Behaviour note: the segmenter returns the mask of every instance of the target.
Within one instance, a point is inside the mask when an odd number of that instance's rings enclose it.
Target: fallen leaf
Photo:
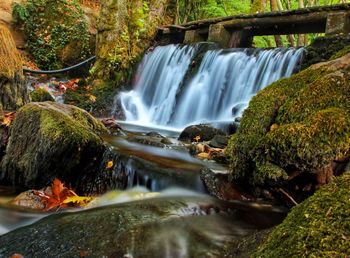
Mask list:
[[[201,138],[201,136],[197,135],[199,136],[197,136],[193,138],[198,144],[198,142]]]
[[[199,158],[204,159],[208,159],[209,155],[208,153],[203,152],[201,153],[200,153],[196,156]]]
[[[4,117],[2,122],[2,126],[3,125],[7,127],[9,127],[9,126],[15,118],[16,112],[4,112]]]
[[[66,198],[63,202],[65,204],[70,204],[68,203],[77,204],[81,207],[85,206],[95,198],[91,197],[87,197],[75,195],[76,196],[71,196]]]
[[[107,170],[108,169],[112,168],[114,164],[113,161],[108,161],[108,162],[106,166]]]

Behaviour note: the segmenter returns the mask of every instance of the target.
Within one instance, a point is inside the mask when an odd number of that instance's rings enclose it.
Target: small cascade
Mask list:
[[[198,51],[198,45],[191,46],[169,45],[158,47],[146,54],[137,71],[133,90],[121,93],[118,97],[126,117],[126,121],[149,126],[166,126],[182,128],[190,124],[218,121],[232,121],[234,117],[240,116],[252,97],[260,90],[278,79],[292,75],[297,69],[302,57],[304,50],[292,48],[287,49],[279,48],[269,50],[253,49],[210,50],[206,52],[199,66],[190,71],[189,70]],[[194,76],[187,76],[193,72]]]
[[[123,110],[124,110],[127,121],[138,121],[142,124],[164,124],[164,121],[169,121],[174,107],[176,103],[176,96],[178,88],[182,81],[196,51],[196,47],[188,46],[169,45],[162,47],[156,47],[153,51],[146,54],[137,71],[134,84],[132,91],[121,93],[120,97]]]

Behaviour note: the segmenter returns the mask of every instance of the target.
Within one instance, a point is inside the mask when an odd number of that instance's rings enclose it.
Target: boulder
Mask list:
[[[228,148],[228,152],[231,156],[231,171],[234,178],[248,182],[253,185],[273,185],[277,182],[284,183],[294,178],[293,174],[310,178],[309,183],[317,186],[328,181],[336,169],[333,162],[347,157],[350,149],[350,76],[348,72],[350,65],[350,53],[340,58],[324,63],[316,64],[305,70],[288,78],[277,81],[258,93],[252,100],[243,115],[238,132],[231,138]],[[320,175],[327,174],[327,179]],[[322,182],[317,180],[322,177]]]
[[[217,129],[208,125],[202,124],[198,125],[192,125],[187,127],[183,130],[178,138],[178,140],[182,141],[191,142],[195,141],[195,139],[197,136],[201,137],[197,140],[202,141],[208,141],[214,138],[215,135],[225,135],[227,134],[223,131],[219,129]]]
[[[17,49],[14,41],[10,32],[4,25],[0,24],[0,105],[2,105],[2,108],[8,110],[13,110],[29,102],[29,98],[26,85],[25,79],[23,75],[22,66],[22,59]]]
[[[11,127],[10,136],[5,155],[1,163],[2,170],[0,176],[0,182],[18,187],[38,189],[48,185],[56,177],[74,188],[79,178],[90,169],[93,163],[99,160],[98,158],[102,153],[104,149],[103,141],[97,134],[107,132],[103,124],[92,117],[89,113],[76,107],[52,102],[43,102],[37,103],[33,102],[23,107],[18,111],[15,119]]]
[[[211,146],[215,148],[219,148],[224,149],[227,145],[229,140],[229,136],[221,135],[215,135],[211,140],[209,144]]]
[[[206,197],[178,197],[158,198],[111,205],[83,211],[58,214],[47,217],[29,226],[15,230],[0,237],[0,257],[9,257],[15,253],[20,253],[25,257],[166,257],[248,257],[252,253],[267,231],[262,229],[269,228],[283,219],[285,213],[275,212],[260,206],[256,207],[238,203],[226,203]]]

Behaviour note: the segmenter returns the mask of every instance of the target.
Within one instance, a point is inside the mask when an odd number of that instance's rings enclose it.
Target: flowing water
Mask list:
[[[175,128],[183,128],[190,124],[217,121],[233,121],[235,117],[241,116],[249,101],[257,92],[278,79],[289,76],[298,69],[304,50],[291,48],[287,49],[280,48],[268,50],[252,49],[209,50],[205,54],[196,72],[193,66],[199,49],[198,45],[191,46],[170,45],[158,47],[153,51],[146,54],[138,69],[132,91],[123,92],[117,97],[120,102],[126,117],[126,121],[142,125],[168,126]]]
[[[121,93],[118,98],[127,120],[123,125],[132,130],[145,132],[155,130],[168,136],[167,139],[161,138],[154,147],[141,141],[149,141],[145,133],[135,134],[130,132],[123,136],[108,135],[103,139],[110,144],[110,151],[106,152],[105,161],[113,161],[115,165],[112,170],[106,170],[104,162],[99,169],[102,180],[107,180],[110,184],[109,190],[119,188],[104,195],[86,211],[69,212],[39,220],[47,215],[0,204],[0,235],[31,223],[37,222],[31,226],[13,231],[0,237],[0,255],[6,256],[20,249],[17,239],[20,238],[31,243],[22,249],[38,256],[65,252],[69,256],[77,243],[88,250],[92,246],[95,255],[111,252],[112,257],[196,257],[206,255],[213,257],[220,257],[239,245],[241,240],[251,236],[257,232],[279,223],[285,215],[285,210],[256,202],[225,202],[210,198],[199,176],[199,170],[204,167],[212,167],[216,165],[197,160],[186,152],[184,146],[172,138],[177,136],[180,129],[189,124],[212,121],[230,121],[240,116],[251,98],[260,90],[278,79],[289,76],[296,71],[303,53],[302,49],[284,49],[262,50],[244,49],[208,50],[201,59],[200,45],[189,46],[170,45],[157,48],[146,54],[139,67],[134,80],[133,90]],[[96,233],[93,246],[86,241],[91,232]],[[64,238],[58,237],[51,244],[45,240],[58,235],[65,231]],[[157,146],[163,139],[169,142],[163,146]],[[12,242],[5,246],[2,241]],[[73,236],[74,241],[66,240]]]

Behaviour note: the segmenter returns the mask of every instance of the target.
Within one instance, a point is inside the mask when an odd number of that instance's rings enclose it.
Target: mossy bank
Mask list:
[[[282,224],[276,227],[270,235],[267,240],[252,257],[350,257],[350,221],[349,217],[350,203],[350,170],[342,176],[334,180],[334,182],[328,185],[323,187],[311,197],[298,206],[294,207]]]

